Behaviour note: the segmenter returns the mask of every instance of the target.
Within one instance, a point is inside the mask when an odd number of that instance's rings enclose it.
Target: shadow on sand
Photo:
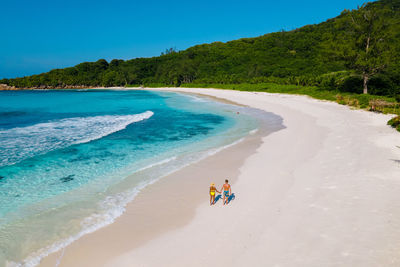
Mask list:
[[[228,204],[235,199],[235,195],[233,192],[228,198]]]
[[[235,199],[235,195],[233,192],[228,198],[228,204],[233,200]],[[221,198],[221,202],[223,199],[221,194],[220,194],[216,196],[214,204],[216,204]]]
[[[215,204],[222,198],[221,194],[220,194],[216,196],[214,203]]]
[[[400,160],[395,159],[391,159],[392,161],[396,163],[400,166]]]

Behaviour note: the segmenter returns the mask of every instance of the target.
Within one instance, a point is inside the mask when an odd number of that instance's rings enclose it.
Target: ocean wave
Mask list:
[[[67,147],[74,144],[84,143],[92,141],[122,130],[132,123],[138,122],[149,118],[153,115],[153,111],[147,111],[143,113],[130,115],[110,115],[86,117],[79,117],[69,118],[43,123],[41,123],[25,127],[19,127],[0,131],[0,167],[6,165],[14,164],[27,158],[53,150]]]
[[[99,211],[84,218],[81,223],[82,230],[74,235],[54,243],[35,252],[30,255],[21,262],[16,262],[8,261],[6,267],[33,267],[39,265],[43,258],[53,253],[58,252],[85,235],[96,231],[112,223],[125,212],[127,204],[133,200],[137,195],[141,191],[147,186],[152,184],[162,177],[157,177],[157,178],[141,183],[137,186],[131,189],[111,196],[107,196],[104,200],[99,203]],[[176,160],[178,158],[174,156],[149,165],[138,170],[138,172]],[[165,176],[172,172],[164,173]],[[60,257],[57,261],[61,261]]]
[[[57,242],[47,247],[43,248],[27,257],[23,262],[7,262],[7,267],[33,267],[38,265],[44,257],[61,250],[80,238],[85,235],[93,232],[112,223],[125,212],[125,208],[128,203],[133,200],[138,193],[148,184],[143,184],[129,191],[121,193],[117,195],[108,197],[99,205],[105,210],[94,214],[85,218],[81,223],[82,229],[79,233],[75,235]]]
[[[228,144],[210,149],[198,154],[194,158],[188,157],[190,158],[185,157],[187,161],[175,169],[163,173],[163,175],[156,177],[149,181],[143,182],[137,186],[129,190],[105,198],[99,205],[100,209],[99,211],[83,219],[81,223],[82,230],[75,235],[52,244],[37,251],[26,258],[21,262],[8,262],[7,267],[33,267],[38,265],[44,257],[63,249],[86,234],[92,233],[106,226],[111,224],[126,211],[127,204],[134,200],[137,195],[146,187],[154,183],[160,179],[189,165],[193,164],[200,161],[221,151],[241,143],[246,138],[241,138]],[[136,172],[140,172],[154,167],[172,162],[178,159],[178,157],[174,156],[157,162],[156,162],[140,169]]]

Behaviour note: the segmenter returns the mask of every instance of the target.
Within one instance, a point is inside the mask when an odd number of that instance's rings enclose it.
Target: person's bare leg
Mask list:
[[[213,196],[210,195],[210,205],[214,204],[213,203]]]

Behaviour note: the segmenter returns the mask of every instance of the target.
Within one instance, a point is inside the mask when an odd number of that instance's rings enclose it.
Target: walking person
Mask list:
[[[230,195],[231,195],[231,187],[227,178],[225,181],[225,184],[222,186],[221,191],[223,191],[223,201],[224,205],[227,204],[228,204],[228,200]]]
[[[216,188],[214,183],[211,183],[210,188],[210,205],[216,204],[215,203],[215,198],[216,192],[220,193]]]

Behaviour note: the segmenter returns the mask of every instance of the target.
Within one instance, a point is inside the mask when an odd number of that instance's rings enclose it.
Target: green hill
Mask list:
[[[94,62],[85,62],[69,68],[56,69],[46,73],[20,78],[0,80],[1,83],[20,88],[46,87],[57,88],[68,88],[76,86],[120,86],[158,84],[178,86],[191,83],[212,84],[269,83],[305,85],[316,86],[321,88],[355,92],[362,92],[363,78],[367,78],[370,93],[381,95],[395,95],[400,93],[400,0],[381,0],[364,5],[357,10],[345,10],[337,17],[316,25],[308,25],[298,29],[267,34],[256,38],[245,38],[224,43],[218,42],[194,46],[182,51],[177,52],[170,49],[158,57],[133,59],[124,61],[115,59],[108,63],[104,58]],[[370,47],[365,50],[366,40]]]

